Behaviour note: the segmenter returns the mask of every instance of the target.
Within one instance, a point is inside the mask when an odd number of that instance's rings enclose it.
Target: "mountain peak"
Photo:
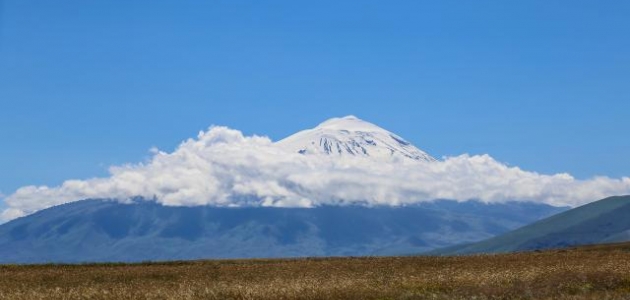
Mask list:
[[[308,155],[325,155],[339,158],[352,157],[363,157],[381,161],[389,161],[403,159],[409,159],[417,161],[435,161],[435,159],[425,152],[417,148],[399,136],[388,131],[376,125],[360,119],[352,115],[339,118],[332,118],[323,122],[314,128],[302,131],[277,142],[277,145],[290,151]]]
[[[325,121],[319,124],[315,129],[343,130],[348,131],[361,131],[366,132],[383,131],[385,130],[373,124],[366,121],[362,120],[357,117],[352,115],[349,115],[344,117],[338,118],[332,118]]]

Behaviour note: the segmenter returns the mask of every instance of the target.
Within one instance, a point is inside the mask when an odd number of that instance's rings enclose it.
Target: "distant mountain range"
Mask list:
[[[430,254],[453,255],[484,253],[497,253],[521,251],[526,251],[584,245],[630,241],[630,196],[617,196],[608,198],[566,211],[515,230],[480,242],[455,246],[430,252]]]
[[[478,241],[519,227],[563,210],[549,205],[515,202],[500,204],[484,204],[476,201],[460,202],[444,200],[403,207],[327,206],[308,208],[249,207],[235,208],[202,206],[190,207],[173,207],[160,205],[145,199],[136,199],[131,205],[109,200],[85,200],[49,208],[0,226],[0,263],[94,262],[113,261],[180,260],[186,259],[223,258],[334,256],[393,255],[411,254],[465,242]]]

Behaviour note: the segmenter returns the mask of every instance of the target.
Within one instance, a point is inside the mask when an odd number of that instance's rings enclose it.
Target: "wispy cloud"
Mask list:
[[[144,163],[110,167],[110,177],[65,181],[60,187],[25,186],[5,198],[6,208],[1,215],[1,220],[6,221],[52,206],[88,198],[113,198],[124,201],[136,196],[141,196],[166,205],[181,206],[209,205],[226,206],[261,206],[306,207],[327,204],[402,205],[437,199],[450,199],[462,201],[473,199],[489,202],[518,201],[532,201],[561,206],[576,206],[611,195],[630,194],[630,178],[598,177],[580,181],[567,174],[546,175],[527,171],[498,162],[488,155],[462,155],[431,163],[410,161],[400,161],[389,163],[376,163],[364,158],[360,158],[341,161],[291,153],[281,149],[266,137],[253,136],[245,137],[241,132],[224,127],[211,127],[208,131],[200,132],[197,138],[184,141],[172,154],[153,149],[151,159]]]

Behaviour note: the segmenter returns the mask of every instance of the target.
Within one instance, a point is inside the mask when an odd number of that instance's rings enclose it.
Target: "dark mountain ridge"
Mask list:
[[[476,243],[455,246],[430,252],[432,254],[453,255],[481,253],[496,253],[537,250],[584,245],[610,243],[630,241],[630,196],[617,196],[607,198],[584,205],[547,218],[507,233]]]
[[[527,224],[563,210],[553,206],[521,202],[512,202],[501,204],[484,204],[476,201],[460,202],[443,200],[402,207],[378,206],[324,206],[309,208],[248,207],[234,208],[204,206],[188,207],[175,207],[163,206],[150,200],[136,199],[131,205],[109,200],[85,200],[57,206],[0,225],[0,263],[93,262],[115,261],[130,262],[138,261],[219,258],[332,256],[393,255],[416,253],[460,243],[478,241]]]

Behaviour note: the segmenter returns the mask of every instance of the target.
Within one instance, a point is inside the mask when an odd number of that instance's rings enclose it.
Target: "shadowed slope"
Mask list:
[[[229,208],[204,206],[190,207],[170,207],[138,199],[132,204],[123,204],[115,201],[97,200],[86,200],[50,208],[0,226],[0,262],[9,263],[107,261],[131,261],[218,258],[386,255],[415,253],[468,241],[473,242],[502,233],[562,210],[551,206],[526,203],[488,204],[469,202],[439,201],[404,207],[324,206],[312,208],[291,208],[257,207]]]
[[[486,253],[493,253],[534,250],[613,242],[630,241],[630,196],[618,196],[604,199],[567,211],[499,236],[473,244],[456,246],[449,248],[437,250],[431,253],[450,255],[457,254]]]

